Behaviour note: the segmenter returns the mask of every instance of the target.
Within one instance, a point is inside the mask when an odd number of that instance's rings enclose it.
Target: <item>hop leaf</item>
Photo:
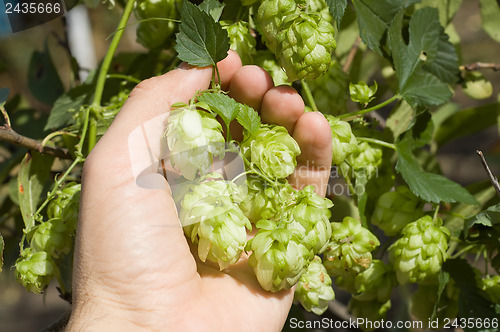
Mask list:
[[[42,293],[48,286],[53,276],[60,272],[48,253],[43,251],[38,252],[33,250],[31,247],[23,251],[15,264],[16,272],[16,279],[29,291],[38,294]]]
[[[446,254],[450,232],[446,227],[442,226],[442,222],[439,218],[434,222],[430,216],[425,216],[409,224],[402,230],[402,237],[392,244],[389,250],[389,257],[394,266],[399,284],[421,282],[430,277],[434,276],[441,268],[443,262],[446,258]]]
[[[234,183],[223,180],[221,174],[211,173],[206,176],[213,179],[210,181],[202,182],[194,186],[181,202],[180,219],[185,233],[193,243],[198,244],[198,256],[204,263],[207,259],[218,263],[221,270],[238,261],[245,246],[247,236],[246,229],[251,229],[250,223],[237,204],[241,202],[241,194]]]
[[[207,112],[197,110],[194,106],[186,106],[171,111],[168,120],[166,132],[168,146],[171,152],[170,159],[172,166],[177,166],[179,170],[186,179],[193,180],[198,172],[204,173],[211,167],[214,155],[224,156],[224,139],[221,132],[222,128],[219,122]]]
[[[372,257],[371,253],[380,243],[376,236],[371,233],[368,229],[362,227],[360,221],[350,217],[345,217],[342,222],[331,222],[332,234],[331,239],[324,254],[324,264],[331,276],[356,275],[370,267],[372,261]]]
[[[282,28],[278,35],[278,41],[275,53],[281,66],[283,67],[288,76],[289,81],[294,81],[300,79],[313,80],[325,73],[330,68],[332,51],[336,48],[336,42],[334,38],[335,33],[333,27],[328,21],[322,20],[320,16],[311,14],[300,13],[287,16],[282,24]]]
[[[261,287],[266,290],[276,292],[285,289],[289,289],[296,284],[306,269],[310,261],[313,257],[312,251],[308,250],[301,242],[299,238],[289,230],[278,228],[275,223],[267,220],[261,220],[256,226],[260,228],[255,237],[248,241],[246,249],[252,251],[249,261],[250,266],[252,267]],[[260,227],[265,226],[265,228]]]
[[[263,124],[260,128],[254,135],[250,134],[246,134],[244,140],[241,144],[241,149],[245,157],[258,167],[264,174],[274,179],[278,179],[285,178],[294,172],[296,164],[296,156],[300,154],[300,149],[296,141],[292,138],[284,127],[280,126]]]
[[[294,300],[300,302],[303,307],[308,311],[320,315],[324,313],[328,307],[328,303],[336,298],[332,286],[332,281],[325,268],[321,262],[321,258],[316,255],[307,268],[306,272],[301,277],[297,285],[294,295]]]
[[[332,133],[332,144],[333,150],[332,161],[332,165],[336,165],[340,164],[344,161],[346,157],[358,150],[358,146],[357,141],[355,136],[352,132],[351,127],[349,123],[341,120],[330,115],[325,115],[330,125]]]
[[[386,235],[391,236],[396,235],[409,223],[418,219],[423,216],[423,202],[416,197],[406,186],[398,186],[395,191],[390,191],[383,194],[378,199],[374,212],[373,211],[371,222],[383,230]]]

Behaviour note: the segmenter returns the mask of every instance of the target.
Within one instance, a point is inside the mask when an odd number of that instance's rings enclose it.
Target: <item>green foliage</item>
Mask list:
[[[181,23],[179,27],[179,32],[176,36],[177,45],[175,46],[179,59],[192,65],[201,67],[215,64],[226,57],[229,49],[229,39],[226,31],[208,14],[196,6],[184,0],[181,12]]]
[[[328,5],[329,9],[333,16],[336,22],[337,26],[337,28],[339,28],[346,9],[348,2],[347,0],[325,0]]]
[[[489,36],[498,42],[500,42],[500,6],[498,1],[492,0],[480,0],[481,13],[482,25],[483,29],[489,34]]]

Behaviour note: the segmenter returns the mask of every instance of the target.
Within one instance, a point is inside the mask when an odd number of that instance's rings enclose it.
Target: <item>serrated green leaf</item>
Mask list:
[[[326,2],[332,15],[336,22],[337,28],[339,28],[347,6],[347,0],[326,0]]]
[[[75,112],[78,111],[81,106],[89,102],[90,98],[93,93],[93,86],[85,84],[83,85],[79,85],[71,89],[57,99],[54,104],[44,129],[45,130],[55,129],[63,127],[72,123]]]
[[[398,157],[396,166],[396,170],[400,173],[407,184],[414,194],[426,201],[435,203],[446,202],[461,202],[469,204],[477,204],[477,202],[471,194],[464,188],[457,183],[450,180],[441,175],[424,171],[415,159],[412,153],[409,140],[404,140],[396,144],[398,153]]]
[[[199,6],[199,8],[208,14],[213,18],[215,22],[218,22],[225,6],[225,4],[221,3],[217,0],[204,0]]]
[[[409,104],[404,101],[402,101],[396,108],[395,107],[386,122],[387,127],[392,131],[395,140],[409,128],[411,123],[413,122],[416,116],[415,111]]]
[[[395,16],[405,8],[414,3],[418,2],[420,0],[379,0],[375,1],[365,0],[354,0],[353,3],[355,7],[358,24],[361,38],[366,45],[380,54],[383,55],[384,52],[382,43],[386,36],[386,34]]]
[[[452,93],[447,83],[454,83],[458,78],[458,58],[455,50],[440,24],[437,9],[426,7],[415,12],[409,23],[409,41],[408,46],[403,37],[403,11],[397,15],[389,31],[389,42],[399,83],[400,94],[410,105],[435,105],[444,103],[451,98]]]
[[[238,104],[235,100],[228,96],[224,94],[218,93],[205,93],[197,97],[198,101],[202,102],[208,105],[210,109],[219,115],[225,123],[227,125],[236,118],[240,110]]]
[[[431,317],[431,320],[435,320],[438,312],[440,299],[442,294],[446,287],[450,279],[450,274],[447,272],[441,270],[438,275],[438,287],[437,296]]]
[[[236,119],[243,127],[246,130],[251,134],[255,133],[256,131],[260,129],[261,123],[260,117],[257,112],[252,107],[243,104],[239,104],[240,106],[240,111]]]
[[[181,12],[181,23],[179,26],[179,33],[176,34],[176,44],[175,48],[178,53],[179,59],[195,66],[203,67],[215,64],[226,57],[230,46],[227,31],[223,29],[219,23],[215,22],[211,16],[196,6],[185,0],[184,0]]]
[[[19,204],[23,219],[27,230],[31,229],[34,225],[33,216],[36,210],[45,190],[45,187],[49,180],[50,170],[55,158],[49,155],[42,155],[35,151],[29,151],[26,155],[22,162],[18,175],[17,184],[17,189]]]
[[[495,40],[495,41],[500,42],[500,4],[495,0],[480,0],[480,8],[481,8],[480,12],[482,21],[482,25],[483,29],[487,32],[489,36]]]
[[[484,235],[484,241],[488,237],[492,238],[491,240],[495,243],[499,243],[500,245],[500,240],[496,231],[493,227],[495,227],[500,224],[500,204],[490,206],[490,207],[465,221],[464,226],[463,233],[466,238],[469,236],[469,231],[474,227],[480,226],[480,233],[489,233]],[[482,231],[486,230],[486,232]]]
[[[43,52],[35,51],[32,54],[28,71],[28,86],[31,92],[36,98],[42,102],[50,105],[54,103],[57,98],[64,93],[64,87],[51,57],[47,42],[45,42],[45,48]]]
[[[3,107],[5,104],[7,100],[9,93],[10,93],[10,89],[8,88],[1,88],[0,91],[0,107]]]

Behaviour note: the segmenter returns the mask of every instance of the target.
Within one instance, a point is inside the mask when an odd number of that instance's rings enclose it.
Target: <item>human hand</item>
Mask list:
[[[154,166],[147,167],[149,154],[161,155],[161,140],[170,105],[176,102],[187,102],[195,93],[208,88],[212,74],[211,68],[190,68],[182,64],[178,69],[140,83],[133,91],[112,125],[87,158],[83,173],[80,218],[76,241],[73,284],[73,310],[68,329],[115,330],[200,330],[229,331],[233,330],[264,331],[278,331],[283,327],[293,299],[293,290],[272,293],[262,290],[245,257],[224,271],[199,262],[192,255],[178,218],[176,208],[167,182]],[[230,96],[253,107],[261,113],[262,121],[285,126],[303,151],[298,157],[296,171],[288,180],[297,189],[313,184],[320,195],[325,195],[332,155],[330,126],[320,113],[304,113],[304,102],[293,88],[285,86],[274,87],[269,74],[257,66],[242,66],[237,54],[231,51],[229,56],[218,65],[221,77],[221,86],[228,91]],[[147,140],[142,134],[147,128]]]

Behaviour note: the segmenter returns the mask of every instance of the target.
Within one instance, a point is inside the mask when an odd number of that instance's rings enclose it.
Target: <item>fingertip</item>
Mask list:
[[[296,123],[300,117],[304,114],[305,106],[303,99],[293,87],[286,85],[280,85],[272,88],[266,92],[262,101],[261,112],[262,120],[267,123],[280,125],[286,128],[291,135],[293,133]]]
[[[229,95],[236,100],[241,103],[247,104],[256,110],[260,110],[261,106],[262,100],[266,92],[274,86],[272,78],[268,72],[258,66],[252,65],[241,66],[234,74],[229,85]]]
[[[297,120],[293,134],[294,138],[302,149],[302,153],[297,158],[300,163],[314,162],[319,165],[330,165],[332,156],[332,136],[330,126],[323,114],[319,112],[306,112]]]

